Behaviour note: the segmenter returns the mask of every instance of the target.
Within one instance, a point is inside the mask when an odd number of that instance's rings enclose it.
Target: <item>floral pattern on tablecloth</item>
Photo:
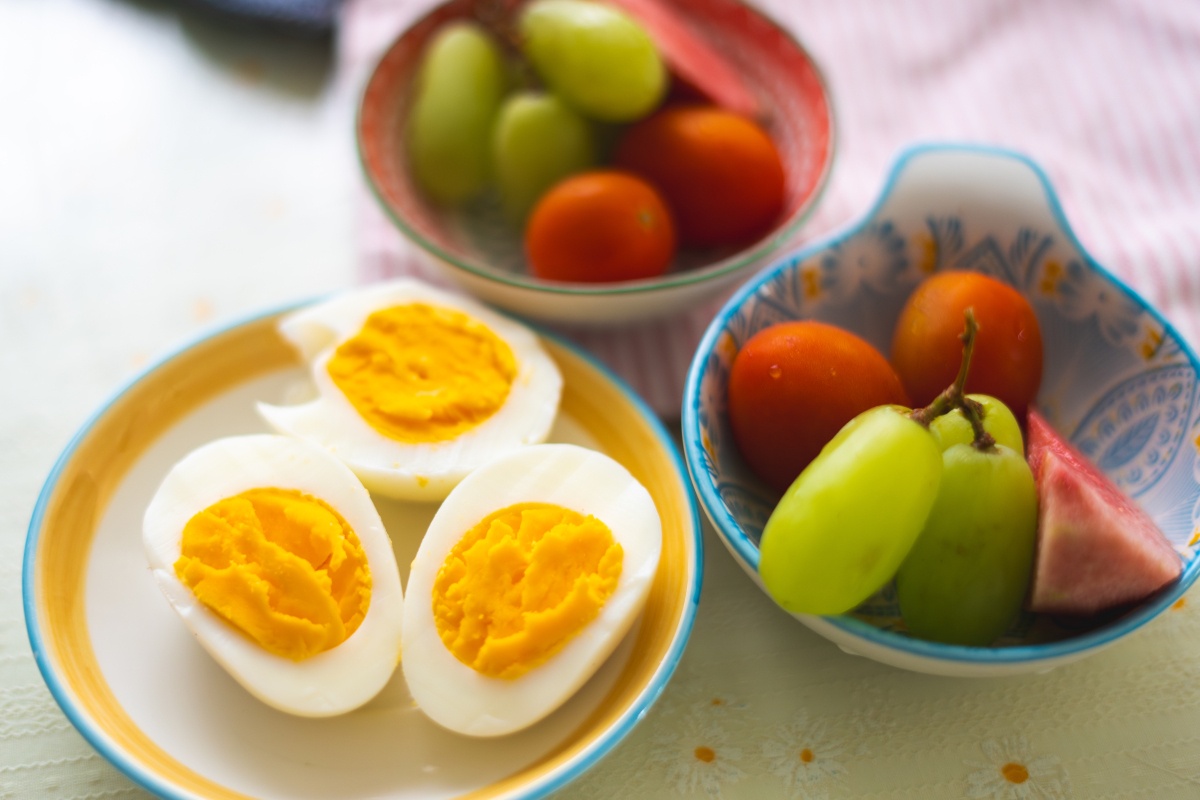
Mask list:
[[[643,723],[594,768],[554,796],[554,800],[666,800],[677,798],[736,800],[982,800],[1120,800],[1194,797],[1200,766],[1195,724],[1200,720],[1200,587],[1193,589],[1163,615],[1112,648],[1082,662],[1044,674],[1001,679],[948,679],[905,672],[845,654],[777,609],[726,554],[707,523],[704,591],[695,630],[677,673]],[[1176,719],[1169,733],[1155,720]]]
[[[1024,735],[1015,735],[998,740],[990,739],[981,742],[980,747],[987,762],[970,761],[966,763],[975,770],[967,776],[968,790],[966,796],[973,800],[987,798],[998,800],[1064,800],[1072,796],[1070,783],[1057,756],[1032,754]]]

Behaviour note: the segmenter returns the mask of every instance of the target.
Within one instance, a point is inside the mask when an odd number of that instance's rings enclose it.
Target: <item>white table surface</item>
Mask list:
[[[329,42],[298,41],[232,28],[170,2],[126,2],[122,0],[0,0],[0,375],[0,558],[0,798],[130,798],[146,796],[93,751],[60,714],[30,655],[20,603],[20,568],[25,531],[38,492],[58,453],[95,408],[149,362],[204,331],[253,312],[324,293],[354,283],[357,166],[351,131],[353,96],[337,78]]]

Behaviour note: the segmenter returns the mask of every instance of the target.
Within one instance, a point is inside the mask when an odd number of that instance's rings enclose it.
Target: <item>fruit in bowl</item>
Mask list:
[[[729,383],[735,358],[753,336],[777,323],[810,318],[847,329],[883,353],[889,352],[905,302],[930,274],[981,273],[1014,289],[1034,311],[1042,340],[1044,367],[1029,419],[1042,418],[1162,529],[1158,546],[1106,545],[1108,552],[1136,553],[1167,568],[1105,612],[1071,616],[1026,606],[1021,584],[1030,581],[1033,597],[1065,576],[1061,568],[1044,569],[1042,565],[1064,563],[1054,541],[1055,531],[1097,512],[1103,493],[1078,471],[1062,485],[1090,489],[1086,500],[1067,505],[1046,489],[1045,465],[1029,464],[1040,498],[1040,550],[1031,569],[1027,549],[968,558],[972,543],[955,537],[983,521],[931,526],[927,517],[917,541],[940,528],[941,548],[960,560],[952,575],[980,562],[1001,578],[1009,568],[1013,577],[1001,605],[1022,599],[999,635],[938,634],[934,625],[907,622],[922,615],[905,586],[903,566],[863,603],[841,613],[794,613],[800,621],[850,652],[909,669],[945,675],[978,676],[1040,671],[1081,658],[1126,636],[1175,602],[1200,573],[1193,532],[1200,520],[1200,459],[1190,443],[1196,419],[1197,359],[1157,313],[1093,262],[1066,228],[1045,177],[1023,157],[986,147],[917,147],[902,156],[874,210],[859,225],[790,256],[741,289],[711,324],[692,363],[683,407],[683,444],[694,486],[722,541],[756,583],[767,584],[769,520],[781,498],[741,454],[730,415],[733,403]],[[971,424],[946,416],[933,426],[943,446],[941,480],[945,479],[951,452],[974,446]],[[1017,406],[1009,418],[992,410],[982,415],[986,432],[1013,451],[1024,409]],[[970,510],[983,483],[971,477],[953,505]],[[947,572],[927,566],[921,583],[947,591]],[[997,504],[1013,528],[1018,503]],[[869,487],[861,503],[885,504]],[[890,472],[913,471],[903,459]],[[1132,558],[1106,559],[1109,568]],[[1024,459],[1005,458],[1014,469]]]
[[[907,397],[894,370],[870,344],[843,329],[811,320],[776,324],[757,333],[744,344],[733,363],[728,386],[730,424],[740,453],[756,474],[776,491],[784,491],[844,425],[862,412],[879,405],[907,404]]]
[[[522,51],[546,85],[566,102],[588,116],[601,121],[619,123],[639,119],[651,111],[661,100],[667,85],[666,70],[651,36],[637,21],[617,7],[592,0],[533,0],[520,13],[518,22]]]
[[[489,140],[504,91],[503,65],[498,47],[479,26],[467,23],[455,23],[440,29],[428,46],[415,80],[414,99],[409,122],[408,146],[416,180],[435,202],[450,205],[465,202],[479,193],[487,183],[490,167]]]
[[[942,445],[942,474],[936,498],[920,533],[895,575],[896,593],[901,615],[910,634],[921,639],[963,645],[988,646],[1004,634],[1018,614],[1028,586],[1037,537],[1038,495],[1012,413],[997,400],[980,395],[970,398],[980,405],[972,410],[968,403],[929,424]],[[963,419],[971,411],[984,413],[970,422],[975,434],[966,441],[955,442],[939,423],[949,418]],[[1000,442],[993,429],[1016,434]],[[990,401],[990,409],[981,400]]]
[[[592,167],[596,161],[595,134],[587,120],[554,95],[535,92],[517,92],[508,97],[499,111],[492,132],[493,161],[497,188],[506,214],[511,222],[519,224],[527,215],[537,200],[550,188],[566,177]]]
[[[526,243],[531,269],[541,277],[563,281],[594,282],[627,280],[656,276],[666,270],[675,248],[675,231],[671,216],[661,197],[652,186],[634,176],[614,171],[595,171],[574,176],[556,185],[538,204],[527,227]]]
[[[364,171],[383,206],[400,228],[455,280],[483,299],[530,317],[581,324],[616,324],[683,311],[728,287],[796,228],[814,205],[832,157],[832,122],[822,80],[802,48],[785,32],[737,0],[714,0],[700,4],[668,0],[535,0],[522,4],[499,4],[485,0],[451,0],[420,19],[392,45],[367,83],[357,124]],[[539,202],[560,182],[589,171],[617,167],[651,184],[663,199],[676,231],[679,214],[672,191],[647,169],[615,160],[624,138],[685,98],[689,107],[715,116],[756,143],[755,158],[773,159],[769,181],[746,169],[731,170],[743,188],[706,193],[713,201],[735,195],[753,214],[726,232],[718,229],[725,215],[709,212],[705,238],[693,238],[691,221],[665,269],[631,274],[605,271],[568,279],[532,268],[528,224]],[[452,70],[468,83],[464,95],[476,96],[469,84],[489,72],[488,86],[501,82],[500,97],[493,106],[490,93],[474,107],[491,109],[491,125],[472,125],[471,141],[488,140],[486,178],[471,191],[440,192],[436,182],[449,179],[419,164],[429,146],[414,147],[414,114],[433,104],[413,76],[431,71],[423,66],[438,54],[433,44],[456,26],[470,26],[491,42],[479,52],[499,53],[499,66],[476,53],[477,68]]]
[[[1030,582],[1036,542],[1038,561],[1030,609],[1091,615],[1146,597],[1179,576],[1180,562],[1153,521],[1091,464],[1062,441],[1035,411],[1029,410],[1034,439],[1029,458],[1037,468],[1041,499],[1012,412],[998,399],[964,394],[981,331],[972,307],[965,308],[960,365],[953,383],[921,409],[879,403],[853,418],[833,436],[820,437],[812,418],[841,405],[835,394],[822,390],[829,357],[809,357],[810,409],[793,404],[794,415],[775,421],[782,434],[804,432],[826,439],[819,454],[803,470],[777,503],[761,534],[759,572],[766,590],[782,607],[795,613],[836,614],[851,611],[893,579],[904,628],[916,638],[961,645],[989,646],[1007,630],[1019,610]],[[1040,332],[1027,302],[1005,285],[968,273],[942,273],[919,284],[902,311],[893,342],[912,333],[907,320],[916,300],[924,317],[945,318],[958,303],[928,290],[930,284],[975,284],[974,297],[985,309],[1007,302],[1027,324],[995,327],[987,354],[1024,350],[1031,339],[1039,345],[1036,362],[1040,364]],[[757,333],[735,357],[729,385],[733,421],[738,418],[741,364],[758,339],[784,329],[820,323],[780,323]],[[765,401],[786,402],[794,392],[777,381],[766,383]],[[852,381],[879,371],[852,363],[838,365]],[[737,447],[757,472],[758,449],[747,449],[740,436]],[[932,351],[920,357],[935,360],[941,353]]]
[[[1029,412],[1030,461],[1037,477],[1042,510],[1039,526],[1039,552],[1029,605],[1033,611],[1086,616],[1141,600],[1179,576],[1180,560],[1152,519],[1132,499],[1118,490],[1088,459],[1080,454],[1035,411]]]
[[[667,85],[667,72],[652,37],[632,15],[601,0],[532,0],[515,13],[517,65],[509,72],[535,76],[541,85],[518,89],[503,100],[505,70],[499,48],[501,26],[492,34],[471,23],[455,22],[441,27],[422,55],[407,153],[418,183],[433,203],[462,207],[494,181],[509,222],[524,229],[525,250],[532,274],[547,280],[592,283],[656,277],[666,271],[675,256],[676,228],[683,243],[698,247],[725,247],[754,241],[770,230],[784,207],[784,169],[770,136],[754,120],[712,105],[672,106],[651,115],[659,107]],[[624,209],[632,192],[639,197],[637,223],[657,245],[648,261],[634,257],[630,268],[620,268],[628,253],[631,235],[626,226],[601,223],[581,227],[561,212],[566,197],[593,198],[582,213],[603,219],[614,194]],[[630,175],[582,184],[573,176],[595,164],[597,128],[601,123],[637,123],[620,136],[614,163]],[[552,266],[546,257],[546,242],[556,241],[556,253],[573,244]],[[669,11],[649,0],[643,6]]]
[[[954,383],[924,408],[913,411],[897,405],[879,405],[856,416],[829,441],[780,499],[763,530],[759,571],[769,593],[788,611],[821,614],[845,613],[864,601],[894,576],[901,612],[910,632],[922,638],[965,644],[990,645],[1007,627],[1022,601],[1031,566],[1036,528],[1037,494],[1022,448],[997,443],[984,421],[998,418],[1001,430],[1013,415],[998,401],[989,411],[963,393],[979,329],[971,309],[967,309],[961,367]],[[972,432],[967,443],[941,437],[938,422],[953,411],[968,422]]]
[[[964,309],[972,307],[980,324],[979,342],[965,390],[994,396],[1021,415],[1036,395],[1042,379],[1043,343],[1035,312],[1030,304],[1018,291],[993,277],[973,272],[944,272],[932,276],[920,284],[906,302],[897,321],[890,348],[891,359],[914,403],[927,404],[953,380],[959,364],[959,334]]]
[[[699,247],[722,247],[752,241],[770,229],[784,205],[785,174],[777,150],[769,135],[751,120],[732,112],[711,106],[679,105],[668,108],[633,126],[619,143],[615,158],[617,166],[645,176],[664,193],[676,216],[682,242]]]

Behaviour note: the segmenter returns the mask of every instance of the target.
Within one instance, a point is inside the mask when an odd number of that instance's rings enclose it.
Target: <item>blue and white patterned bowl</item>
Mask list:
[[[909,294],[924,276],[940,270],[975,270],[1015,286],[1032,302],[1044,339],[1044,376],[1036,403],[1047,419],[1145,508],[1184,557],[1182,578],[1118,617],[1082,625],[1046,615],[1024,614],[994,648],[941,645],[907,636],[890,585],[853,612],[838,616],[795,615],[801,622],[850,652],[910,670],[956,676],[990,676],[1044,670],[1085,657],[1133,631],[1176,602],[1200,573],[1200,489],[1198,363],[1195,354],[1157,311],[1096,263],[1073,236],[1045,174],[1024,156],[992,148],[928,145],[908,150],[898,159],[873,210],[858,224],[779,262],[744,286],[725,306],[707,330],[691,365],[681,414],[687,465],[702,505],[733,557],[760,586],[758,539],[778,497],[748,470],[733,440],[727,414],[727,381],[733,358],[749,336],[779,321],[812,318],[851,330],[887,354],[896,317]]]

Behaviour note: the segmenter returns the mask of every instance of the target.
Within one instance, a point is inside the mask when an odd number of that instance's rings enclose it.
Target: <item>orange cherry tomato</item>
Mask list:
[[[1037,318],[1028,301],[1012,287],[978,272],[952,271],[935,274],[918,286],[906,303],[897,322],[892,342],[892,362],[914,404],[926,405],[953,382],[961,365],[962,347],[959,337],[964,328],[964,310],[972,306],[979,328],[965,391],[993,395],[1021,417],[1040,387],[1043,362],[1043,345]]]
[[[784,491],[843,426],[862,412],[882,404],[907,405],[907,397],[897,375],[882,354],[864,340],[840,328],[813,321],[779,323],[757,333],[746,342],[733,360],[728,389],[729,414],[734,438],[743,457],[754,472],[776,490]]]
[[[674,254],[675,246],[674,224],[666,205],[654,188],[638,177],[617,171],[593,171],[569,177],[550,189],[535,206],[526,227],[525,242],[531,270],[539,277],[558,281],[589,282],[622,281],[653,277],[665,272]]]
[[[753,122],[736,114],[709,106],[677,106],[668,108],[633,126],[618,145],[615,164],[644,176],[663,193],[675,216],[681,242],[688,245],[711,246],[741,244],[765,235],[779,217],[784,205],[785,173],[778,153],[768,134]]]

